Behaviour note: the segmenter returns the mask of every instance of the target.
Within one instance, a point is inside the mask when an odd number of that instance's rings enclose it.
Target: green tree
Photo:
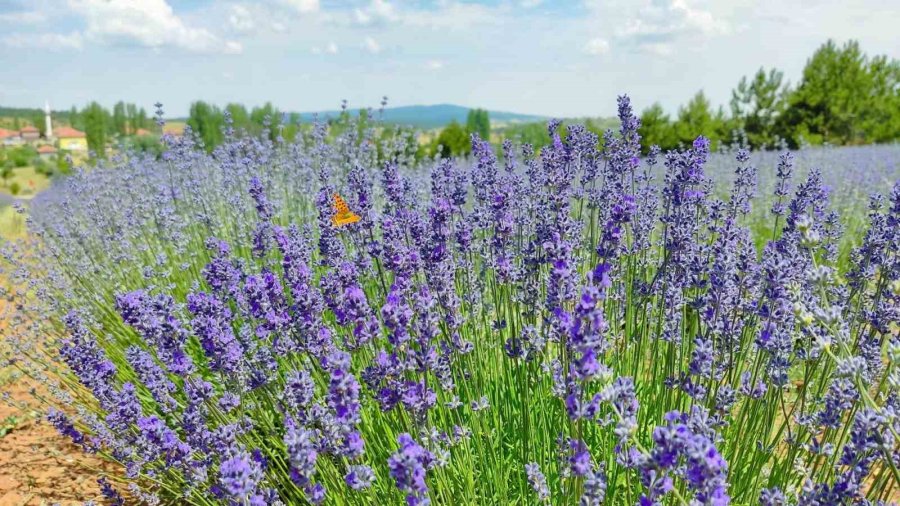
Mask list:
[[[84,128],[83,122],[78,112],[77,108],[73,105],[69,113],[68,121],[71,127],[79,130],[83,130]]]
[[[868,70],[871,86],[870,91],[867,95],[870,103],[865,112],[861,127],[866,135],[866,141],[879,143],[895,141],[900,138],[900,60],[890,59],[882,55],[873,58],[869,63]]]
[[[266,102],[262,107],[254,107],[250,114],[250,120],[256,132],[262,131],[265,127],[268,120],[269,135],[271,140],[275,140],[278,135],[278,127],[280,123],[281,114],[270,102]]]
[[[471,142],[469,136],[464,128],[455,121],[453,121],[442,130],[436,140],[435,149],[440,156],[447,158],[453,156],[460,156],[470,153],[471,149]]]
[[[222,130],[224,119],[223,115],[220,109],[203,101],[196,101],[191,104],[189,115],[187,123],[193,131],[203,143],[206,149],[210,151],[223,142],[224,136]]]
[[[850,41],[839,47],[833,40],[829,40],[814,53],[805,66],[800,83],[790,96],[788,106],[779,123],[780,128],[793,146],[803,139],[811,143],[852,144],[896,139],[900,133],[897,128],[900,114],[897,96],[900,91],[900,71],[896,60],[879,57],[870,60],[862,51],[856,41]]]
[[[674,127],[669,117],[664,111],[662,107],[659,103],[655,103],[644,110],[641,115],[641,125],[639,129],[643,149],[646,153],[652,145],[656,145],[665,150],[673,149],[678,146],[678,141],[675,135]]]
[[[20,118],[18,116],[14,116],[13,118],[13,122],[12,126],[13,130],[20,130],[21,128]]]
[[[98,158],[104,158],[106,145],[108,125],[108,114],[98,102],[91,102],[85,109],[82,114],[88,147]]]
[[[230,114],[233,126],[236,131],[249,130],[251,125],[250,116],[244,105],[237,103],[230,103],[226,105],[225,110]]]
[[[137,128],[149,129],[151,126],[145,109],[143,107],[138,110],[137,115],[136,124]]]
[[[126,106],[124,102],[120,101],[113,106],[112,127],[114,133],[120,136],[124,136],[128,134],[127,128],[128,128],[126,112]]]
[[[470,109],[467,115],[466,130],[470,133],[477,133],[481,139],[488,140],[490,139],[490,121],[488,111],[483,109],[477,108],[479,109]]]
[[[41,137],[46,136],[45,125],[46,127],[45,118],[45,113],[41,111],[37,111],[32,116],[32,123],[39,131]]]
[[[720,139],[721,119],[713,115],[710,103],[703,91],[699,91],[685,106],[679,108],[678,117],[674,125],[675,138],[679,144],[686,146],[691,145],[694,139],[701,135],[709,138],[714,149]]]
[[[788,87],[783,81],[783,73],[776,69],[772,69],[767,72],[761,67],[750,81],[746,76],[742,78],[736,88],[732,91],[731,108],[732,117],[736,123],[744,132],[751,147],[756,149],[774,146],[777,138],[776,129],[776,121],[785,109]]]
[[[130,135],[134,135],[138,128],[143,128],[138,124],[137,113],[137,107],[134,103],[130,103],[126,105],[126,113],[128,128],[128,132]]]

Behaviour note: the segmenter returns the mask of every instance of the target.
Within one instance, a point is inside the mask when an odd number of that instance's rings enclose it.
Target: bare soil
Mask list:
[[[0,369],[0,392],[8,393],[15,407],[0,399],[0,506],[50,505],[57,504],[63,506],[80,505],[89,500],[104,504],[97,480],[106,473],[117,475],[115,465],[85,453],[67,438],[59,434],[56,429],[43,418],[43,412],[37,408],[20,405],[24,402],[33,405],[34,401],[31,391],[33,387],[26,378],[12,379],[11,371]],[[0,316],[0,334],[6,325]],[[5,302],[0,299],[0,314],[4,314],[1,307]]]

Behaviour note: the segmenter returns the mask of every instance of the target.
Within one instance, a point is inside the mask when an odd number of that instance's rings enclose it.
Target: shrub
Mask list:
[[[11,194],[14,195],[18,195],[21,191],[21,187],[19,183],[15,181],[10,184],[9,189]]]
[[[127,480],[135,498],[194,504],[372,504],[526,504],[728,504],[838,503],[885,499],[897,489],[898,325],[900,299],[900,183],[887,200],[874,196],[861,242],[846,265],[839,264],[840,223],[816,170],[797,183],[794,155],[782,154],[774,173],[770,220],[760,255],[751,228],[757,173],[746,150],[734,153],[732,189],[719,199],[708,176],[709,142],[701,136],[687,150],[640,157],[638,124],[625,97],[619,100],[620,131],[603,139],[576,124],[562,140],[551,121],[551,142],[539,152],[505,143],[501,162],[487,142],[473,138],[471,159],[440,159],[420,168],[397,138],[375,150],[373,130],[346,129],[332,144],[322,124],[289,145],[263,138],[230,138],[208,155],[190,139],[165,138],[164,157],[140,156],[73,175],[34,199],[31,220],[40,241],[7,248],[23,312],[9,319],[13,360],[56,395],[48,419],[78,445],[123,464],[123,476],[111,476],[107,494]]]

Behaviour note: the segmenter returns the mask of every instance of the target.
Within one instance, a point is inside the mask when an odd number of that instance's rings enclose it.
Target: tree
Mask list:
[[[250,117],[244,105],[236,103],[230,103],[226,105],[225,110],[230,114],[233,127],[237,132],[244,130],[249,130],[251,125],[250,121]]]
[[[128,128],[128,133],[133,136],[139,128],[143,128],[138,124],[137,111],[137,107],[134,103],[130,103],[126,105],[126,113]]]
[[[41,111],[37,111],[32,116],[32,123],[39,131],[40,136],[45,137],[46,133],[45,113]]]
[[[675,136],[678,143],[689,147],[699,135],[708,136],[714,149],[720,139],[721,119],[713,116],[710,104],[703,91],[699,91],[685,106],[679,108],[678,117],[674,125]]]
[[[114,133],[120,136],[124,136],[128,134],[128,130],[126,111],[126,106],[124,102],[120,101],[114,105],[112,119],[112,128]]]
[[[149,129],[150,125],[146,111],[143,107],[138,110],[137,115],[136,124],[137,128]]]
[[[881,56],[874,57],[869,63],[868,70],[871,88],[867,95],[870,104],[864,109],[866,113],[862,121],[861,129],[866,133],[866,142],[889,142],[900,139],[900,61]]]
[[[73,105],[70,111],[68,120],[71,127],[79,130],[83,130],[84,126],[81,118],[79,115],[77,108]]]
[[[899,113],[888,108],[896,104],[897,84],[895,70],[890,70],[891,64],[884,58],[870,63],[856,41],[850,41],[840,47],[830,39],[814,53],[805,66],[800,83],[790,97],[788,106],[780,122],[780,127],[793,146],[803,139],[813,144],[829,143],[836,144],[856,144],[870,141],[878,118],[883,120],[883,116],[896,117]],[[894,83],[890,83],[892,74]]]
[[[744,132],[751,147],[755,149],[774,146],[777,138],[775,129],[777,117],[785,110],[788,87],[783,81],[783,72],[771,68],[768,73],[761,67],[749,82],[746,76],[742,78],[737,87],[732,91],[731,106],[732,117]]]
[[[446,158],[468,154],[471,150],[471,141],[465,129],[455,121],[453,121],[441,131],[436,141],[436,146],[440,155]]]
[[[91,102],[85,109],[82,114],[87,142],[89,150],[94,153],[97,158],[105,158],[105,153],[107,134],[107,118],[108,114],[98,102]]]
[[[490,140],[490,123],[488,110],[480,109],[470,109],[467,116],[466,129],[469,133],[477,133],[482,140]]]
[[[13,130],[20,130],[21,126],[19,117],[15,116],[13,119]]]
[[[656,145],[665,150],[673,149],[677,147],[678,141],[675,135],[674,128],[669,117],[664,111],[662,107],[659,103],[655,103],[644,110],[641,115],[641,125],[639,129],[643,149],[646,153],[652,145]]]
[[[266,102],[263,107],[254,107],[250,114],[250,121],[255,126],[257,131],[262,131],[266,126],[269,130],[269,136],[271,140],[275,140],[278,135],[278,125],[280,124],[281,114],[270,102]]]
[[[212,151],[215,147],[222,143],[224,137],[222,130],[224,119],[222,112],[218,108],[203,101],[198,101],[191,104],[189,116],[187,123],[200,139],[208,151]]]

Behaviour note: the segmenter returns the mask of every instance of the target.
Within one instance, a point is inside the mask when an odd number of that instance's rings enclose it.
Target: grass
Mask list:
[[[10,205],[0,207],[0,237],[7,239],[15,239],[24,237],[27,233],[27,229],[24,216],[20,214]]]
[[[0,192],[12,195],[11,188],[15,182],[21,188],[16,198],[31,198],[41,191],[50,186],[50,179],[44,175],[37,172],[32,165],[13,169],[13,175],[7,180],[0,180]]]

